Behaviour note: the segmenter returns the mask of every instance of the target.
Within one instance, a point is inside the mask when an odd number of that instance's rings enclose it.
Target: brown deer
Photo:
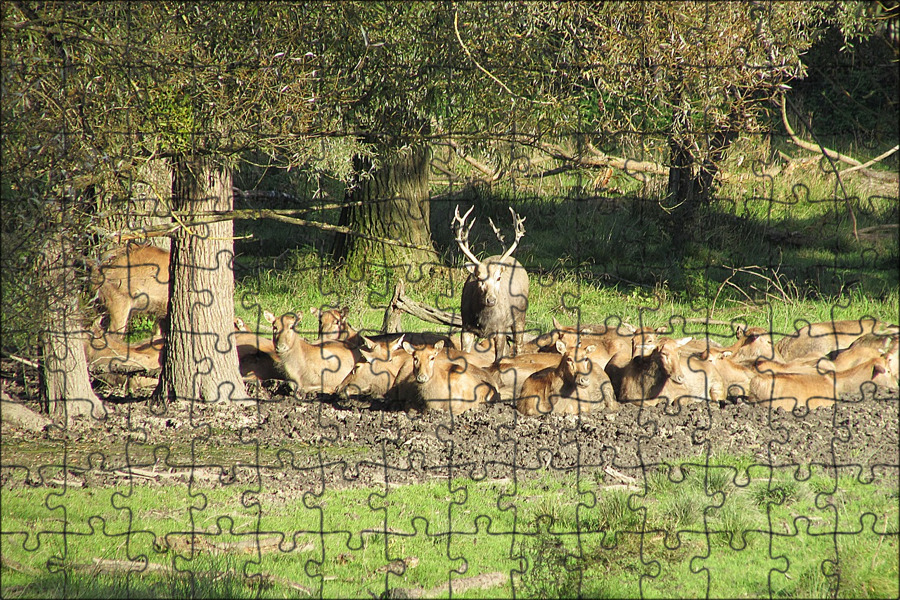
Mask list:
[[[797,358],[813,356],[820,358],[832,352],[847,348],[857,339],[867,333],[889,334],[898,332],[898,326],[889,324],[870,318],[865,318],[858,320],[849,320],[812,323],[800,329],[794,334],[781,339],[775,346],[785,360],[792,360]]]
[[[771,333],[762,327],[746,327],[738,326],[735,331],[736,342],[730,346],[713,350],[713,352],[729,352],[731,361],[742,362],[751,362],[761,358],[777,362],[785,362],[783,358],[772,342]]]
[[[880,334],[870,333],[862,336],[853,342],[849,348],[830,353],[827,357],[833,363],[835,370],[842,371],[875,358],[885,357],[892,373],[900,375],[900,334]]]
[[[160,316],[166,315],[168,296],[170,255],[168,251],[149,245],[131,244],[115,251],[111,258],[98,267],[92,269],[91,280],[98,297],[109,313],[109,321],[108,330],[116,333],[125,333],[131,314],[145,313]]]
[[[352,334],[356,333],[349,325],[348,321],[349,309],[348,305],[340,309],[334,309],[322,310],[316,307],[311,307],[310,311],[318,320],[319,325],[318,330],[319,336],[317,341],[344,341]]]
[[[267,310],[264,314],[265,319],[273,325],[273,340],[275,350],[281,361],[280,368],[300,393],[320,392],[332,395],[361,356],[342,342],[328,341],[317,344],[310,343],[298,335],[293,328],[298,319],[295,314],[287,313],[277,318]]]
[[[98,321],[85,336],[84,346],[87,360],[90,369],[100,371],[113,371],[134,372],[138,371],[157,372],[160,367],[160,354],[165,341],[161,338],[155,338],[141,343],[131,344],[124,342],[121,336],[110,335],[103,330]]]
[[[833,371],[823,374],[807,372],[803,373],[768,373],[757,376],[750,382],[749,401],[771,407],[792,410],[796,407],[804,407],[810,410],[833,405],[837,397],[844,394],[859,393],[862,385],[868,382],[894,390],[898,388],[896,377],[890,371],[887,360],[883,357],[870,360],[843,371]]]
[[[515,240],[503,254],[479,260],[468,247],[468,235],[474,220],[466,226],[466,221],[474,206],[461,218],[457,205],[454,220],[455,238],[461,251],[469,261],[466,266],[470,274],[462,289],[461,306],[462,328],[461,349],[466,352],[472,352],[476,337],[493,339],[495,361],[506,356],[507,338],[511,338],[513,343],[512,356],[516,355],[522,348],[526,313],[528,306],[529,280],[527,271],[512,255],[524,233],[524,218],[517,216],[514,210],[510,208],[515,228]],[[503,238],[491,220],[491,225],[502,244]]]
[[[407,342],[403,342],[403,348],[412,358],[412,369],[410,374],[402,383],[398,390],[398,396],[401,400],[411,402],[427,409],[448,411],[452,414],[459,414],[482,403],[490,401],[500,401],[494,380],[490,373],[472,364],[467,364],[463,361],[450,359],[442,353],[444,346],[443,342],[417,349]]]
[[[516,408],[520,413],[530,416],[549,413],[562,414],[585,414],[600,404],[612,411],[619,409],[609,379],[603,371],[596,366],[590,358],[595,349],[592,345],[582,349],[577,345],[567,348],[562,341],[557,341],[556,346],[561,356],[556,366],[538,371],[527,378],[516,401]]]
[[[691,338],[675,339],[664,337],[658,339],[655,345],[650,349],[644,344],[635,344],[636,351],[632,359],[623,371],[621,389],[619,399],[633,401],[640,400],[647,404],[654,405],[665,399],[672,403],[696,402],[705,400],[722,401],[727,397],[724,383],[715,368],[707,361],[700,359],[697,353],[681,349],[688,347]]]
[[[363,359],[355,364],[350,372],[336,389],[336,393],[343,397],[356,396],[386,397],[394,386],[399,376],[402,380],[412,372],[412,357],[403,348],[404,336],[400,335],[392,340],[374,341],[369,347],[358,349]]]
[[[533,352],[535,353],[520,354],[515,357],[503,358],[487,367],[486,370],[493,375],[497,384],[501,400],[514,400],[521,395],[521,390],[525,382],[532,374],[545,369],[558,367],[560,360],[559,352]]]

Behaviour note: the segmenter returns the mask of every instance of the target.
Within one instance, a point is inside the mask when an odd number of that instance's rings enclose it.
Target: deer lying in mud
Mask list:
[[[417,349],[404,340],[403,348],[412,357],[412,369],[408,377],[402,382],[398,382],[398,396],[401,400],[427,409],[448,411],[452,414],[459,414],[484,402],[499,401],[499,396],[492,376],[483,369],[472,364],[466,364],[464,360],[453,360],[442,354],[444,347],[443,342]]]
[[[830,353],[848,348],[855,340],[866,334],[872,333],[881,334],[896,334],[900,329],[897,325],[892,325],[870,318],[865,319],[822,322],[810,324],[800,329],[796,333],[779,340],[775,347],[780,353],[784,360],[791,360],[804,357],[824,357]]]
[[[375,342],[368,347],[358,349],[363,360],[354,365],[349,373],[336,389],[336,393],[343,397],[356,396],[386,397],[393,388],[399,376],[401,379],[407,377],[412,370],[412,358],[403,348],[404,334],[391,341],[385,341]]]
[[[345,341],[353,333],[357,333],[349,327],[348,318],[350,310],[347,305],[340,309],[331,309],[323,310],[316,307],[311,307],[310,312],[318,319],[318,341]]]
[[[545,369],[552,369],[558,366],[561,356],[556,352],[532,352],[511,357],[503,358],[485,368],[494,378],[501,399],[515,401],[521,394],[521,390],[525,382],[532,374]]]
[[[91,280],[98,297],[109,313],[108,332],[125,333],[131,315],[141,313],[162,316],[166,314],[168,298],[170,256],[168,251],[149,245],[131,244],[115,251],[112,257],[99,266],[92,269]]]
[[[749,402],[791,411],[796,407],[804,407],[810,410],[833,405],[837,397],[844,394],[859,394],[862,385],[868,382],[894,390],[898,388],[896,377],[890,370],[887,361],[884,357],[876,358],[842,371],[833,371],[822,374],[808,372],[802,373],[772,373],[757,375],[749,384]]]
[[[672,403],[698,402],[703,400],[724,401],[726,397],[725,385],[715,368],[706,360],[702,360],[699,355],[689,350],[681,351],[689,345],[691,338],[674,339],[665,337],[658,338],[652,348],[646,344],[646,335],[638,344],[636,335],[635,354],[623,371],[619,401],[642,401],[646,404],[653,405],[665,399]]]
[[[876,358],[883,357],[888,361],[890,371],[896,376],[900,376],[900,334],[874,334],[870,333],[862,336],[856,340],[846,349],[830,353],[826,358],[830,360],[836,370],[841,371]]]
[[[397,399],[403,390],[397,390],[395,384],[406,380],[412,370],[413,358],[402,346],[406,342],[417,350],[421,350],[441,344],[440,356],[464,368],[469,365],[489,369],[491,360],[483,353],[465,353],[451,346],[445,336],[428,333],[401,333],[399,334],[384,334],[366,338],[368,345],[358,348],[363,360],[355,365],[336,392],[344,396],[359,395]]]
[[[295,314],[287,313],[277,318],[267,310],[264,314],[265,319],[273,325],[273,341],[275,350],[281,362],[280,368],[301,394],[313,392],[333,393],[349,373],[360,357],[359,354],[342,342],[328,341],[317,344],[310,343],[298,335],[293,328],[297,320]]]
[[[236,346],[239,362],[240,372],[245,381],[285,380],[284,374],[280,366],[281,360],[276,352],[274,342],[270,339],[257,333],[251,332],[240,318],[235,318],[235,332],[231,334],[233,342]]]
[[[577,345],[566,348],[565,342],[557,341],[556,347],[561,356],[556,366],[535,372],[525,380],[516,402],[516,409],[524,415],[531,416],[550,413],[559,414],[585,414],[602,405],[609,410],[614,411],[618,409],[611,383],[605,373],[589,358],[596,348],[592,346],[584,348]]]
[[[513,345],[512,357],[522,349],[529,290],[529,278],[525,269],[512,255],[524,233],[524,218],[519,216],[510,208],[515,228],[515,239],[502,255],[498,255],[479,260],[469,248],[468,235],[474,220],[466,226],[466,221],[474,206],[461,218],[457,205],[453,224],[457,244],[468,261],[466,267],[470,274],[462,290],[461,304],[462,330],[461,349],[466,352],[472,352],[476,337],[493,339],[496,361],[506,356],[508,337],[512,339]],[[503,238],[491,220],[491,226],[502,244]]]

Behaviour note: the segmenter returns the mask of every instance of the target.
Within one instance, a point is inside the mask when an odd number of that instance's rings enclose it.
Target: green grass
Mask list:
[[[690,461],[646,472],[632,491],[606,485],[604,474],[583,469],[580,480],[573,474],[547,472],[523,479],[479,482],[462,479],[388,488],[332,490],[300,496],[277,493],[277,485],[263,481],[262,490],[199,485],[70,489],[24,488],[2,490],[3,597],[262,597],[304,596],[303,589],[329,597],[365,597],[395,587],[435,590],[447,581],[499,572],[505,575],[494,586],[466,590],[464,597],[524,596],[651,597],[816,597],[837,593],[841,596],[878,597],[895,594],[898,580],[898,515],[896,479],[863,484],[850,473],[835,479],[833,472],[812,467],[806,480],[797,480],[793,469],[759,466],[749,457],[717,457]],[[98,574],[89,570],[94,558],[110,561],[144,560],[164,570],[159,572]],[[276,545],[257,553],[255,539]],[[197,532],[194,556],[190,551],[190,531]],[[249,541],[249,551],[238,544]]]

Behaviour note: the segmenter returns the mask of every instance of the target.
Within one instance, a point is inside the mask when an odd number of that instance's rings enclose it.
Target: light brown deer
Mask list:
[[[99,299],[106,308],[109,315],[108,330],[115,333],[125,333],[131,314],[145,313],[157,316],[166,315],[168,298],[170,256],[168,251],[149,245],[131,244],[115,251],[111,258],[101,265],[92,269],[91,281]]]
[[[561,356],[556,366],[538,371],[527,378],[516,401],[516,408],[520,413],[530,416],[552,413],[557,414],[585,414],[601,406],[613,411],[618,410],[611,383],[605,373],[595,365],[590,357],[595,350],[593,346],[581,348],[577,345],[567,348],[562,341],[557,341],[556,346]]]
[[[498,391],[502,400],[509,400],[513,401],[521,395],[521,390],[526,381],[532,374],[545,369],[558,367],[561,358],[558,352],[539,352],[535,353],[520,354],[515,357],[503,358],[487,367],[486,370],[493,375],[498,387]]]
[[[655,347],[649,348],[644,344],[637,348],[631,362],[624,368],[619,401],[639,401],[652,405],[664,400],[673,403],[698,402],[703,400],[724,401],[726,397],[725,385],[715,368],[709,362],[701,359],[695,352],[680,350],[688,345],[692,338],[675,339],[665,337],[657,339]]]
[[[274,347],[281,362],[279,366],[301,394],[316,392],[332,394],[337,388],[360,358],[359,354],[342,342],[330,341],[314,344],[300,337],[293,328],[297,320],[296,314],[288,313],[276,318],[272,313],[265,311],[264,318],[273,325],[273,337]]]
[[[853,342],[849,348],[830,353],[827,358],[833,363],[835,370],[842,371],[872,359],[882,357],[886,358],[891,372],[897,375],[900,371],[900,334],[876,334],[870,333],[862,336]]]
[[[858,393],[862,385],[868,382],[894,390],[898,388],[895,376],[891,373],[886,359],[882,357],[867,361],[843,371],[822,374],[812,373],[773,373],[759,375],[750,382],[749,401],[776,409],[792,410],[796,407],[804,407],[810,410],[833,405],[840,395]]]
[[[526,313],[528,308],[529,280],[527,271],[512,255],[524,233],[524,218],[520,217],[510,208],[515,228],[515,240],[503,254],[479,260],[468,247],[468,235],[474,220],[466,226],[466,221],[472,209],[461,217],[457,205],[454,220],[455,238],[460,249],[469,261],[466,266],[470,274],[462,290],[461,305],[462,329],[461,349],[466,352],[472,352],[476,337],[493,339],[495,361],[507,355],[507,338],[512,339],[513,346],[512,357],[522,349]],[[503,238],[491,220],[491,225],[502,244]]]
[[[398,397],[402,400],[432,410],[442,410],[455,414],[459,414],[485,402],[492,401],[499,401],[499,396],[492,376],[483,369],[472,364],[451,360],[442,354],[443,342],[421,348],[415,348],[407,342],[403,342],[403,348],[412,358],[412,371],[403,383],[402,387],[398,385]]]
[[[870,318],[865,319],[822,322],[810,324],[800,329],[796,333],[779,340],[775,346],[785,360],[789,361],[795,359],[805,357],[812,357],[821,358],[832,352],[847,348],[857,339],[867,333],[880,333],[884,334],[897,333],[900,329],[897,325],[892,325]]]
[[[340,309],[332,309],[322,310],[316,307],[311,307],[310,312],[318,319],[318,341],[345,341],[352,333],[356,333],[349,325],[348,321],[349,309],[348,305]]]

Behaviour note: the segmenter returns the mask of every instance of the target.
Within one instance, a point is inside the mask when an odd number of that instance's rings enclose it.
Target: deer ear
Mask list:
[[[391,352],[398,350],[403,347],[406,342],[404,340],[405,334],[399,337],[390,347]]]
[[[271,324],[274,324],[276,318],[274,314],[268,311],[264,311],[263,316],[265,320]]]
[[[563,326],[561,324],[554,316],[552,319],[552,322],[555,329],[562,329]]]
[[[363,335],[359,335],[360,340],[361,338],[360,350],[366,350],[371,352],[375,349],[375,345],[373,341]]]
[[[434,347],[439,353],[444,347],[444,342],[445,341],[441,340],[436,343],[435,343]]]
[[[408,354],[413,355],[415,352],[415,350],[411,344],[405,341],[401,343],[403,348]]]
[[[557,340],[555,346],[557,351],[561,354],[565,354],[566,350],[566,346],[564,342],[561,340]]]
[[[886,373],[885,365],[881,362],[876,362],[873,366],[872,376],[873,380],[877,375]]]
[[[584,349],[585,354],[589,354],[593,353],[596,349],[596,345],[590,345]]]
[[[314,307],[310,307],[310,313],[319,317],[321,316],[321,312],[319,308],[312,306]]]
[[[345,306],[341,309],[340,313],[342,317],[346,318],[349,314],[349,306]]]

